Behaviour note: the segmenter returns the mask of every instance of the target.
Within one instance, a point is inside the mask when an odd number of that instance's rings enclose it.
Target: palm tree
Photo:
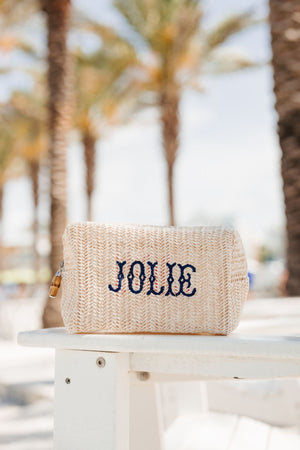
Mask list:
[[[13,135],[10,130],[1,119],[0,126],[0,223],[2,226],[3,218],[3,203],[4,189],[4,185],[7,179],[7,170],[11,164],[13,159],[13,155],[11,151],[11,144],[13,139]],[[2,244],[2,236],[0,236],[0,247]]]
[[[5,116],[3,115],[3,111],[1,111],[0,128],[0,271],[4,270],[3,269],[3,265],[4,255],[2,255],[3,243],[3,238],[2,234],[3,230],[3,206],[4,188],[6,181],[10,179],[20,175],[19,165],[15,163],[16,154],[13,148],[13,144],[16,136],[13,129],[9,125],[5,119]],[[0,282],[1,284],[1,277]]]
[[[180,121],[179,107],[183,91],[188,86],[199,90],[199,76],[205,65],[216,72],[230,71],[252,66],[252,62],[238,55],[231,55],[220,52],[219,49],[228,38],[246,27],[257,22],[250,14],[242,14],[231,17],[219,24],[213,29],[208,31],[203,28],[201,22],[203,12],[198,0],[115,0],[116,7],[121,13],[134,33],[138,48],[143,50],[144,55],[148,51],[148,58],[143,57],[144,61],[144,81],[140,86],[143,91],[153,96],[153,104],[159,108],[162,133],[163,146],[167,169],[169,208],[169,221],[171,225],[175,224],[173,181],[174,166],[178,151],[179,143]]]
[[[278,115],[278,132],[280,144],[282,151],[281,167],[285,204],[287,235],[287,267],[289,275],[287,283],[287,291],[290,296],[300,295],[300,166],[300,87],[300,74],[299,57],[300,51],[299,28],[299,17],[300,13],[299,2],[291,0],[270,0],[270,14],[271,36],[273,54],[274,84],[274,90],[276,98],[276,108]]]
[[[11,126],[14,130],[15,141],[13,142],[12,147],[16,155],[24,161],[25,165],[25,169],[31,180],[34,207],[33,226],[33,234],[34,266],[36,271],[38,268],[38,262],[37,245],[39,225],[38,220],[39,179],[39,172],[41,162],[45,161],[47,153],[47,141],[46,120],[45,99],[44,84],[37,79],[33,91],[27,92],[15,92],[10,100],[8,106],[10,110],[10,120]]]
[[[29,21],[35,18],[38,11],[39,13],[39,0],[24,0],[21,2],[17,0],[0,0],[0,46],[1,52],[6,53],[10,52],[11,53],[15,50],[24,54],[36,57],[37,55],[35,46],[31,44],[25,34],[22,25],[25,24],[28,26]],[[16,62],[9,61],[7,70],[10,69],[16,69]],[[3,70],[2,66],[1,73]]]
[[[9,149],[10,137],[7,132],[6,128],[0,127],[0,271],[4,270],[3,269],[3,236],[2,237],[3,229],[3,206],[4,190],[4,186],[6,179],[6,170],[11,161],[11,157]],[[1,282],[1,276],[0,278],[0,284]]]
[[[36,82],[33,90],[28,92],[14,92],[8,103],[2,105],[2,125],[9,140],[6,139],[4,151],[9,152],[11,165],[17,161],[22,163],[18,165],[19,169],[18,173],[11,174],[11,176],[29,175],[31,181],[34,207],[33,228],[33,233],[34,267],[36,271],[38,267],[37,245],[38,233],[38,214],[39,171],[41,161],[45,160],[47,149],[46,120],[46,114],[44,102],[44,93],[43,84]]]
[[[1,29],[0,36],[0,48],[3,53],[12,52],[15,50],[21,51],[24,55],[29,55],[37,59],[37,54],[36,50],[21,33],[22,29],[20,25],[28,19],[32,18],[39,10],[39,0],[27,0],[21,3],[16,0],[0,0],[0,25]],[[3,180],[5,169],[3,171],[4,161],[12,162],[16,155],[12,149],[16,142],[16,134],[14,121],[15,117],[6,118],[4,113],[1,118],[1,128],[3,128],[1,134],[1,156],[0,171],[2,175],[0,191],[0,221],[2,216]],[[21,69],[22,72],[26,72],[25,66],[18,67],[9,64],[8,67],[1,67],[1,73],[9,73],[13,69]],[[19,29],[12,31],[12,26],[18,24]],[[12,103],[8,106],[10,110],[9,115],[11,115],[11,111]],[[1,106],[7,110],[7,104]],[[31,106],[27,106],[27,110],[31,109]],[[16,113],[18,107],[14,112]]]
[[[95,184],[95,170],[96,142],[107,128],[118,121],[124,120],[124,106],[130,104],[129,99],[132,99],[132,94],[134,79],[126,72],[137,63],[135,49],[127,42],[121,38],[110,28],[86,19],[82,26],[102,39],[102,44],[100,49],[89,55],[77,51],[75,56],[76,66],[75,65],[77,104],[75,118],[75,124],[80,133],[81,139],[83,145],[86,170],[87,217],[88,221],[92,220],[92,196]]]
[[[63,254],[62,243],[62,235],[66,225],[66,158],[67,136],[70,124],[70,93],[69,56],[67,46],[67,36],[70,19],[70,0],[42,0],[42,6],[47,18],[48,41],[48,96],[49,120],[48,124],[49,132],[50,196],[51,204],[50,237],[51,244],[50,265],[51,271],[55,273]],[[60,297],[46,301],[43,317],[43,327],[61,326],[62,322],[60,311]]]

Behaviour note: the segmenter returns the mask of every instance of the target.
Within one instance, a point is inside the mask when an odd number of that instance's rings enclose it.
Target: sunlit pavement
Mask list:
[[[7,341],[1,341],[0,347],[0,449],[17,450],[52,449],[53,430],[54,356],[54,350],[44,349],[21,348],[17,344]]]

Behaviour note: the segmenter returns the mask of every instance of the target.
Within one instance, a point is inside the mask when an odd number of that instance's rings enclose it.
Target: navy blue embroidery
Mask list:
[[[172,291],[172,285],[174,281],[173,273],[173,269],[176,265],[176,263],[171,264],[167,263],[166,264],[169,269],[169,275],[167,279],[168,283],[168,290],[165,295],[166,296],[170,295],[175,296],[177,295]]]
[[[192,272],[196,272],[196,268],[190,264],[183,265],[179,263],[165,263],[169,270],[167,281],[168,283],[168,289],[164,296],[177,296],[182,295],[188,297],[192,297],[196,292],[196,287],[189,293],[191,286],[191,271],[185,274],[185,270],[189,268]],[[138,294],[142,292],[146,278],[144,264],[140,261],[134,261],[131,265],[127,276],[128,282],[128,287],[131,292],[135,294]],[[156,280],[155,273],[155,268],[159,262],[153,262],[147,261],[147,263],[150,267],[150,271],[149,282],[150,286],[147,295],[161,295],[166,288],[162,285],[159,290],[155,291],[154,285]],[[120,262],[121,261],[116,261],[119,268],[119,272],[117,276],[118,280],[118,285],[115,289],[110,283],[108,286],[109,290],[116,292],[120,292],[122,285],[122,281],[125,277],[123,271],[126,261]],[[180,272],[180,277],[178,278],[179,288],[177,294],[173,291],[172,287],[175,280],[173,274],[173,270],[176,265],[178,265]],[[134,290],[133,283],[135,277],[134,272],[134,268],[137,264],[140,268],[139,279],[139,287]]]
[[[164,286],[163,285],[157,293],[154,289],[154,284],[156,279],[154,273],[155,267],[158,263],[159,262],[155,262],[153,263],[149,261],[146,263],[150,266],[151,270],[151,274],[149,278],[150,285],[150,289],[148,290],[147,295],[151,295],[152,294],[156,295],[160,295],[162,294],[164,290]]]
[[[117,277],[118,279],[118,287],[114,289],[110,283],[109,286],[108,286],[111,291],[116,292],[120,291],[122,283],[123,278],[124,280],[123,268],[126,263],[126,261],[121,262],[117,261],[116,262],[119,267],[119,272]]]
[[[130,269],[127,277],[128,279],[128,286],[130,291],[135,294],[139,294],[142,290],[144,285],[145,278],[146,280],[144,264],[142,262],[138,261],[135,261],[131,264]],[[140,281],[140,285],[138,289],[136,291],[133,287],[134,271],[134,267],[135,265],[139,265],[140,267],[140,273],[139,277]]]
[[[189,268],[193,271],[191,272],[196,272],[196,268],[190,264],[188,264],[182,265],[178,263],[179,269],[180,267],[181,274],[178,280],[180,284],[180,288],[177,294],[175,295],[177,296],[181,294],[185,296],[189,297],[193,296],[196,292],[196,288],[193,289],[192,292],[188,293],[189,292],[184,292],[183,288],[186,283],[188,290],[191,286],[191,274],[189,273],[188,272],[185,278],[184,273],[184,269]]]

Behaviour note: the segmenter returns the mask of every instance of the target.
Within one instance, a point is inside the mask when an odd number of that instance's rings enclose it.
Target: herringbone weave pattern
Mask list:
[[[110,225],[87,222],[69,225],[66,229],[63,237],[64,245],[64,260],[62,308],[62,314],[67,330],[74,333],[165,333],[188,334],[228,334],[238,325],[243,304],[246,299],[248,291],[248,282],[246,260],[242,244],[238,233],[230,228],[216,227],[167,227],[124,225]]]

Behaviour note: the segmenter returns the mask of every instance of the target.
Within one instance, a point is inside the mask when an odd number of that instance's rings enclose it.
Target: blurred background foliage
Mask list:
[[[211,77],[229,77],[230,73],[256,71],[270,63],[267,59],[255,58],[231,45],[232,39],[249,29],[255,29],[268,21],[267,15],[255,9],[245,9],[222,17],[208,26],[206,19],[207,10],[199,0],[116,0],[109,4],[111,17],[116,17],[110,24],[102,22],[79,2],[67,0],[20,0],[1,0],[0,5],[0,53],[2,57],[0,72],[4,85],[7,80],[18,80],[9,87],[0,104],[0,220],[3,225],[5,185],[11,180],[26,176],[31,182],[33,210],[31,228],[32,240],[25,240],[23,246],[9,246],[1,233],[1,278],[3,298],[35,294],[45,300],[45,284],[58,265],[63,253],[61,238],[68,219],[69,203],[76,203],[77,199],[68,197],[68,178],[75,176],[69,171],[67,151],[76,143],[82,147],[84,168],[84,181],[80,182],[85,192],[86,201],[80,216],[80,220],[95,220],[95,205],[93,201],[97,182],[101,186],[101,173],[96,168],[99,143],[121,126],[129,126],[148,110],[154,110],[161,137],[161,154],[164,159],[167,202],[162,198],[155,198],[167,211],[165,224],[178,225],[176,203],[176,174],[174,170],[181,144],[182,114],[181,106],[185,92],[205,95],[204,79]],[[285,241],[283,234],[273,247],[262,241],[249,259],[249,272],[253,275],[263,263],[263,278],[272,280],[271,284],[262,282],[259,276],[256,288],[260,296],[286,293],[286,278],[289,273],[287,292],[292,295],[300,295],[300,199],[299,86],[299,7],[295,1],[270,0],[272,41],[280,141],[283,153],[283,181],[287,215],[287,272],[284,266]],[[47,302],[43,314],[44,326],[60,325],[59,298]],[[41,222],[39,212],[41,205],[50,211],[48,219]],[[151,199],[151,194],[142,205],[136,204],[137,210],[146,208]],[[207,223],[203,216],[191,222],[199,225]],[[153,183],[157,183],[158,172],[153,175]],[[134,189],[144,189],[135,185],[131,195],[135,195]],[[228,220],[224,218],[218,222],[227,224]],[[274,278],[281,281],[274,286]],[[96,1],[97,8],[101,8],[101,3]],[[15,208],[12,203],[6,208]],[[218,204],[215,209],[218,218]]]

